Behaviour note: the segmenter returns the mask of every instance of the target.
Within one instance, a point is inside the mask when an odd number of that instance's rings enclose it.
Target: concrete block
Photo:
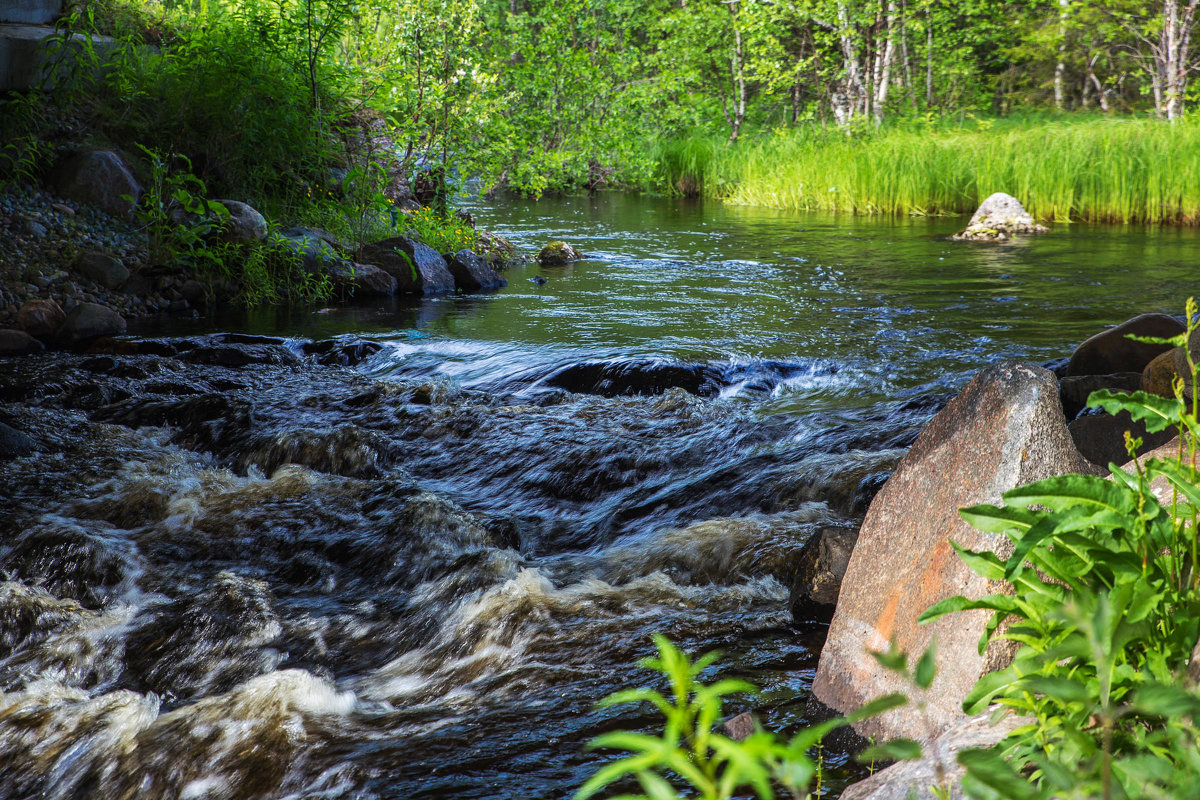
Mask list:
[[[49,24],[58,19],[63,13],[63,0],[0,0],[0,23]]]
[[[52,54],[46,47],[48,39],[57,33],[53,27],[41,25],[0,24],[0,91],[21,91],[40,86],[47,77],[51,83],[67,75],[70,56],[60,61],[57,53]],[[103,61],[113,50],[116,43],[110,37],[92,36],[91,41],[96,52]],[[76,54],[81,52],[85,37],[81,34],[74,34],[71,38],[71,51]],[[50,75],[54,63],[59,65]]]

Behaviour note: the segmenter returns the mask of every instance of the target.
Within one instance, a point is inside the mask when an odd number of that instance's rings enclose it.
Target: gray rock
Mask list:
[[[959,508],[980,503],[1000,503],[1002,492],[1026,483],[1069,472],[1100,473],[1078,453],[1066,427],[1053,374],[1039,367],[1010,362],[981,371],[926,427],[871,503],[845,576],[813,685],[814,697],[838,711],[848,712],[883,694],[910,689],[894,674],[883,669],[868,652],[887,649],[891,641],[915,658],[937,637],[939,677],[927,695],[928,725],[910,710],[899,709],[856,726],[862,736],[929,738],[962,718],[961,703],[980,676],[1009,664],[1015,650],[1010,642],[994,642],[981,657],[976,645],[991,614],[983,610],[953,614],[929,625],[917,625],[917,616],[934,604],[955,594],[977,597],[1000,589],[969,570],[954,553],[950,540],[973,550],[992,550],[1003,558],[1013,551],[1007,537],[976,531],[958,516]]]
[[[957,240],[992,241],[1003,241],[1015,234],[1034,234],[1047,232],[1047,228],[1035,222],[1031,216],[1017,199],[1005,193],[997,192],[985,199],[970,220],[966,229],[950,238]]]
[[[27,234],[37,238],[43,238],[48,235],[49,231],[45,225],[39,221],[32,219],[26,219],[24,222],[24,229]]]
[[[1118,392],[1131,392],[1142,388],[1142,376],[1140,372],[1122,372],[1106,375],[1066,376],[1059,381],[1060,397],[1066,418],[1072,421],[1087,405],[1087,400],[1092,392],[1103,389]]]
[[[471,292],[507,286],[507,281],[498,275],[486,259],[471,250],[463,249],[446,258],[448,268],[454,279],[456,286],[464,292]]]
[[[289,228],[280,233],[280,241],[299,255],[306,271],[312,274],[336,274],[338,270],[345,268],[350,264],[343,256],[340,249],[314,229],[298,228]]]
[[[846,788],[841,795],[841,800],[906,800],[931,797],[931,788],[950,788],[949,797],[962,797],[961,782],[966,770],[957,763],[957,754],[964,749],[989,747],[997,743],[1020,724],[1027,723],[1028,719],[1008,715],[993,725],[989,713],[961,719],[925,747],[921,759],[898,762]]]
[[[107,253],[96,251],[88,251],[80,254],[75,261],[74,266],[75,270],[96,283],[111,289],[119,289],[130,279],[130,272],[119,259]]]
[[[261,241],[266,238],[268,231],[267,221],[259,212],[249,205],[239,201],[222,199],[217,201],[224,206],[231,214],[222,236],[228,241],[238,243],[251,244]]]
[[[81,303],[69,312],[60,331],[60,337],[66,344],[75,345],[94,338],[124,334],[126,330],[126,322],[120,314],[106,307],[93,303]]]
[[[390,297],[396,294],[398,286],[397,279],[379,267],[369,264],[355,263],[338,275],[340,283],[350,289],[353,297]]]
[[[447,267],[445,259],[436,250],[408,237],[394,237],[363,246],[361,253],[361,261],[378,267],[396,279],[398,291],[402,293],[430,295],[451,292],[455,287],[454,279]]]
[[[45,349],[43,344],[32,336],[24,331],[12,329],[0,329],[0,357],[7,356],[19,356],[41,351]]]
[[[32,336],[43,339],[53,338],[65,320],[66,316],[59,304],[52,299],[37,299],[26,302],[18,311],[18,322],[25,331]]]
[[[1114,416],[1107,413],[1092,414],[1079,417],[1070,423],[1069,428],[1072,438],[1081,454],[1094,464],[1106,468],[1109,463],[1123,464],[1130,459],[1124,443],[1124,432],[1129,431],[1133,437],[1142,438],[1143,443],[1135,455],[1141,455],[1165,444],[1175,437],[1176,431],[1172,428],[1154,433],[1148,433],[1143,422],[1133,420],[1129,413],[1123,411]]]
[[[44,25],[52,23],[62,14],[63,6],[63,0],[6,0],[0,7],[0,23],[26,23]]]
[[[117,154],[109,151],[87,151],[70,156],[58,165],[51,178],[51,185],[55,192],[63,198],[89,204],[115,217],[129,219],[143,191],[124,162]],[[125,199],[126,194],[133,200]]]
[[[563,241],[551,241],[538,253],[537,260],[542,266],[556,266],[583,259],[585,254]]]
[[[21,457],[37,451],[38,445],[36,441],[22,432],[13,428],[6,424],[0,422],[0,458],[7,459]]]
[[[789,604],[794,618],[798,621],[805,617],[804,607],[811,604],[832,606],[836,605],[840,588],[858,536],[858,530],[851,528],[824,528],[808,542],[800,556],[796,574],[791,589]]]
[[[1160,345],[1137,342],[1126,338],[1129,334],[1165,338],[1176,336],[1185,330],[1183,324],[1167,314],[1151,313],[1137,316],[1119,325],[1096,334],[1079,345],[1072,354],[1066,369],[1066,376],[1111,374],[1121,372],[1141,372],[1158,355],[1172,348],[1168,345]]]

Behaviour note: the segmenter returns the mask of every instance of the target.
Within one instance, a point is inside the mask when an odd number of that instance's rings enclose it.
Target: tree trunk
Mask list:
[[[876,128],[882,124],[884,116],[884,110],[887,100],[896,48],[895,46],[896,10],[895,0],[889,0],[887,8],[887,36],[883,54],[879,62],[880,66],[877,72],[872,108],[872,115]]]
[[[1055,69],[1054,78],[1054,93],[1056,109],[1060,111],[1064,110],[1064,80],[1066,68],[1065,61],[1065,56],[1067,44],[1067,19],[1070,0],[1059,0],[1060,9],[1059,13],[1058,44],[1058,58]]]
[[[926,53],[926,69],[925,84],[926,106],[929,107],[933,105],[933,45],[934,39],[931,13],[927,7],[926,12],[926,28],[927,32]]]
[[[743,42],[737,16],[737,3],[730,3],[727,7],[731,16],[731,22],[733,27],[735,44],[731,59],[731,76],[733,81],[735,94],[731,116],[731,132],[729,141],[733,143],[737,142],[746,111],[746,83],[744,65]]]

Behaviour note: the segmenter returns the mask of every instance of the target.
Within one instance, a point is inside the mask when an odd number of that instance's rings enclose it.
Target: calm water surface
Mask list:
[[[1103,327],[1144,311],[1177,312],[1196,285],[1197,233],[1058,225],[1051,235],[997,246],[948,242],[962,220],[829,217],[606,194],[597,198],[479,203],[469,207],[477,222],[533,252],[549,239],[566,239],[589,255],[569,267],[516,266],[499,293],[224,316],[140,331],[149,335],[244,331],[301,340],[357,333],[383,348],[352,371],[197,367],[130,356],[113,368],[129,397],[96,410],[52,397],[13,412],[39,436],[85,425],[89,450],[0,469],[0,479],[14,487],[1,555],[0,612],[24,625],[0,644],[0,797],[567,798],[600,762],[581,748],[593,735],[617,727],[654,729],[655,718],[634,708],[595,711],[596,700],[619,688],[653,680],[633,665],[660,630],[694,651],[723,649],[722,674],[748,678],[765,691],[732,704],[785,733],[801,723],[825,626],[819,618],[793,620],[787,609],[791,568],[808,539],[821,528],[856,526],[871,495],[942,400],[983,366],[1003,359],[1054,360]],[[171,429],[176,398],[220,391],[254,404],[236,435]],[[72,361],[61,366],[64,397],[87,375]],[[149,409],[158,415],[148,428],[130,423]]]

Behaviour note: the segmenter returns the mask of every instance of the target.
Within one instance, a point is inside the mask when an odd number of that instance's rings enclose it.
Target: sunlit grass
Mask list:
[[[1169,223],[1200,223],[1200,123],[1088,117],[1075,119],[1036,119],[992,124],[974,121],[956,128],[943,124],[898,126],[854,136],[820,127],[763,134],[730,147],[719,138],[693,137],[659,147],[662,186],[677,193],[694,185],[706,196],[726,198],[730,202],[792,209],[885,214],[942,214],[971,212],[989,193],[1002,190],[1019,198],[1033,215],[1043,220]]]

